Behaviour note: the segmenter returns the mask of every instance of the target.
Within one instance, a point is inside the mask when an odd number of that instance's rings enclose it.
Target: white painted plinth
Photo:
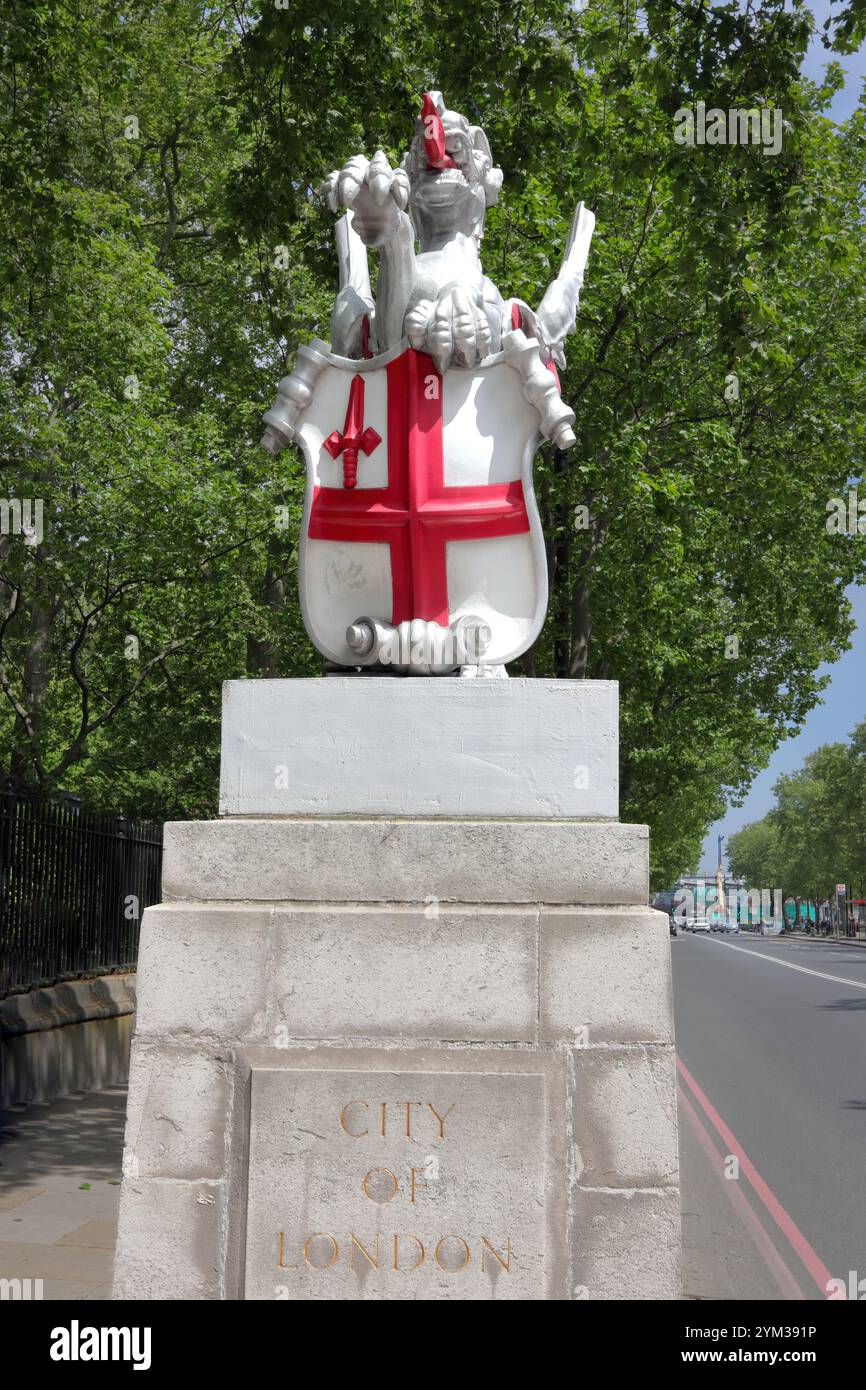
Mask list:
[[[556,680],[365,677],[288,680],[230,681],[224,685],[220,813],[227,816],[415,816],[616,819],[618,813],[618,683]]]

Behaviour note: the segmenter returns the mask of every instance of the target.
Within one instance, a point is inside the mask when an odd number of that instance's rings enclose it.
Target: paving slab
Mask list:
[[[53,1102],[0,1111],[0,1278],[42,1279],[44,1300],[109,1300],[111,1293],[126,1100],[125,1087],[116,1086],[99,1092],[69,1096]]]

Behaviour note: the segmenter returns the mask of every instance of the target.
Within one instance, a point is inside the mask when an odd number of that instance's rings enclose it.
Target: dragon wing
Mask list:
[[[565,367],[564,340],[575,326],[580,289],[583,284],[583,277],[595,224],[595,215],[580,202],[576,208],[565,253],[556,279],[551,282],[537,311],[536,318],[540,334],[558,365]]]
[[[352,214],[350,210],[336,222],[335,231],[339,271],[339,291],[336,297],[331,323],[332,346],[338,355],[357,357],[361,355],[364,343],[363,332],[364,319],[368,318],[371,332],[375,317],[375,306],[371,288],[367,248],[352,225]]]

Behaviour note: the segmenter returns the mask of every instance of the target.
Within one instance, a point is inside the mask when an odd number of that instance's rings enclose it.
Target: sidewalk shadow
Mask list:
[[[116,1086],[84,1094],[76,1094],[47,1103],[30,1105],[25,1109],[0,1109],[0,1196],[6,1187],[43,1186],[47,1178],[80,1175],[97,1181],[120,1179],[126,1108],[126,1087]]]

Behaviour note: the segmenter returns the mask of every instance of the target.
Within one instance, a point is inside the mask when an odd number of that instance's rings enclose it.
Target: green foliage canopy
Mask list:
[[[866,719],[856,727],[849,741],[824,745],[809,754],[798,772],[780,777],[774,787],[776,805],[762,820],[749,824],[728,839],[730,870],[756,887],[777,888],[806,899],[835,901],[836,883],[843,883],[861,897],[866,887]]]
[[[433,86],[486,130],[506,182],[485,234],[484,265],[503,290],[537,303],[556,269],[575,201],[585,199],[599,223],[562,392],[578,414],[578,447],[564,460],[542,449],[536,473],[552,580],[549,622],[521,669],[527,674],[619,679],[622,690],[622,818],[650,822],[656,883],[695,861],[704,831],[820,698],[818,667],[846,649],[852,624],[843,589],[864,576],[863,540],[825,531],[826,504],[864,474],[866,261],[862,213],[864,109],[839,128],[820,114],[842,77],[836,65],[818,87],[800,74],[812,18],[805,4],[591,3],[428,0],[314,0],[218,5],[83,0],[77,7],[11,0],[0,20],[0,321],[0,454],[9,495],[45,499],[45,540],[37,547],[0,535],[0,733],[11,773],[42,785],[62,784],[154,816],[212,814],[216,782],[220,681],[230,676],[311,674],[322,669],[302,631],[293,570],[303,488],[301,456],[290,450],[274,463],[257,448],[260,415],[301,340],[326,335],[336,276],[332,219],[313,192],[324,175],[358,150],[403,153],[422,91]],[[784,114],[783,150],[774,157],[755,145],[683,147],[673,140],[675,112],[701,100],[724,109],[773,105]]]

